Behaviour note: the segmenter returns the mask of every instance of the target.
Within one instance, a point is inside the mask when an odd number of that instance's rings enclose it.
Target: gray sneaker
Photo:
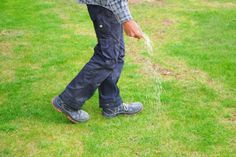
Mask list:
[[[124,103],[117,107],[112,109],[107,108],[103,109],[102,113],[103,115],[104,116],[108,118],[116,117],[118,115],[123,114],[130,115],[135,114],[141,111],[142,111],[143,107],[143,105],[139,102],[133,102],[135,103],[126,104]]]
[[[80,122],[84,122],[88,120],[89,120],[89,114],[86,112],[82,110],[78,110],[78,111],[73,109],[64,103],[60,97],[59,96],[55,96],[57,97],[53,98],[51,102],[53,106],[57,111],[62,113],[66,115],[66,116],[71,122],[76,123]]]

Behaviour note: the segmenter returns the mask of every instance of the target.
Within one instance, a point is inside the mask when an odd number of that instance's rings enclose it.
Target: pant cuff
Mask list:
[[[65,104],[74,109],[75,110],[79,110],[81,107],[81,105],[79,105],[76,103],[75,103],[70,99],[62,93],[62,94],[59,95],[59,96]]]
[[[106,109],[104,108],[114,108],[119,106],[124,102],[120,99],[119,99],[115,101],[100,101],[99,105],[100,103],[99,107],[100,105],[100,108]]]

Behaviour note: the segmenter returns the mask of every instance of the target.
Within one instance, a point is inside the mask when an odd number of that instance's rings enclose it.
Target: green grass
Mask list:
[[[96,43],[93,27],[85,7],[77,4],[73,1],[57,1],[49,0],[45,1],[19,0],[10,1],[2,0],[0,4],[0,117],[0,156],[154,156],[235,156],[236,152],[235,138],[236,102],[236,38],[236,3],[232,0],[218,1],[214,0],[204,1],[169,0],[165,1],[139,3],[130,5],[133,15],[146,33],[150,35],[155,47],[154,56],[148,56],[142,41],[126,38],[126,63],[119,84],[123,99],[128,102],[135,101],[141,101],[144,105],[144,110],[141,114],[129,117],[123,116],[112,119],[105,119],[100,113],[97,93],[84,105],[84,109],[90,114],[91,118],[89,122],[76,125],[71,125],[64,116],[54,111],[50,103],[51,98],[61,92],[67,84],[78,72],[89,59],[93,53],[93,47]],[[163,87],[161,98],[162,103],[158,105],[155,90],[155,77],[146,62],[151,62],[151,66],[171,71],[171,75],[162,75]]]

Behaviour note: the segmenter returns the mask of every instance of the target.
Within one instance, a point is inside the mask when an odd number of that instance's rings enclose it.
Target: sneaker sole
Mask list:
[[[74,120],[68,115],[60,109],[57,107],[56,106],[54,103],[55,97],[51,100],[51,103],[53,107],[56,111],[64,114],[68,120],[75,124],[78,123],[78,122]]]

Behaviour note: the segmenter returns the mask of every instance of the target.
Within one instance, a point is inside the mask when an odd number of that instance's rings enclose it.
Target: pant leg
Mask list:
[[[64,102],[70,106],[75,109],[80,109],[86,100],[88,100],[94,93],[98,86],[112,73],[116,66],[118,62],[119,54],[119,43],[121,36],[119,31],[121,26],[114,15],[111,11],[100,6],[92,5],[88,5],[88,9],[91,19],[93,22],[98,42],[98,43],[94,49],[94,54],[90,60],[82,69],[78,74],[67,86],[63,92],[59,95]],[[115,103],[110,105],[116,105]]]
[[[125,52],[125,48],[123,34],[123,28],[121,27],[120,31],[122,38],[121,36],[120,42],[120,46],[119,53],[118,62],[115,67],[112,73],[103,81],[99,87],[99,104],[101,108],[111,108],[116,107],[123,103],[122,99],[120,95],[119,89],[117,85],[118,81],[120,77],[121,72],[123,68]],[[112,107],[111,105],[112,103]]]

